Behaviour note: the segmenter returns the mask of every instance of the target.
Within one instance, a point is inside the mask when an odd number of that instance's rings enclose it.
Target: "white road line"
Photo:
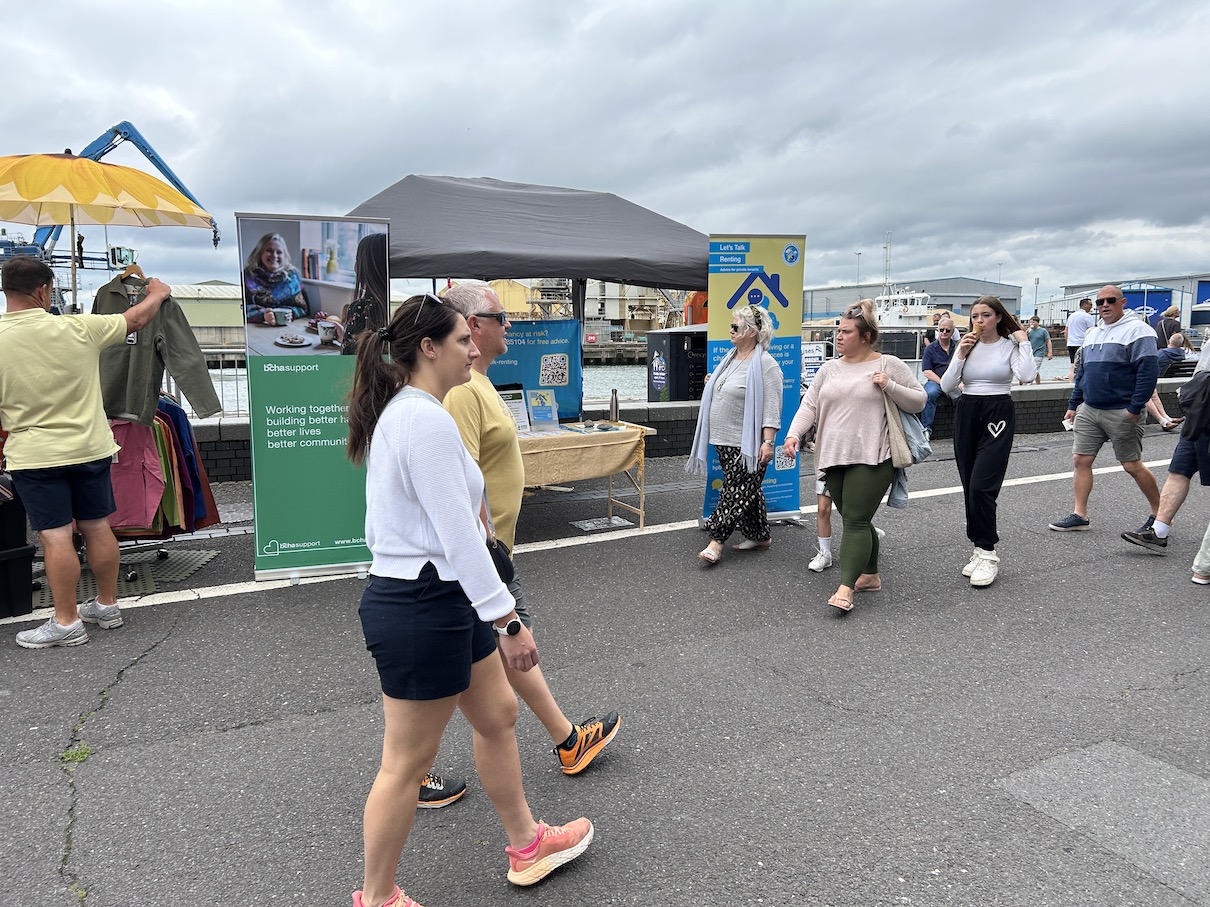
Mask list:
[[[195,601],[275,590],[293,585],[308,585],[355,578],[355,573],[335,575],[255,582],[246,582],[150,594],[134,598],[124,599],[120,602],[124,610],[163,604]],[[693,519],[640,528],[623,529],[576,538],[555,539],[517,545],[514,551],[518,554],[546,551],[601,543],[642,536],[673,532],[699,527],[699,520]],[[1005,480],[1004,487],[1016,487],[1058,481],[1071,481],[1073,473],[1068,471]],[[963,489],[958,485],[910,492],[910,497],[916,499],[961,494]],[[54,612],[47,608],[17,617],[0,618],[0,625],[44,620]],[[1093,475],[1123,474],[1119,465],[1094,468]],[[1150,469],[1169,465],[1169,459],[1143,462]],[[815,513],[817,507],[813,505],[799,509],[804,516]]]

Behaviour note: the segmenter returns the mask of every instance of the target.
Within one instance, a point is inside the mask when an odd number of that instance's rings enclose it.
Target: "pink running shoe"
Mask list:
[[[588,819],[582,817],[562,826],[549,826],[542,822],[538,824],[537,844],[520,851],[506,847],[510,862],[508,881],[519,886],[529,886],[539,882],[556,869],[575,859],[584,852],[593,839],[595,829]]]
[[[424,907],[407,896],[406,896],[397,886],[394,895],[383,904],[382,907]],[[354,907],[367,907],[363,904],[362,895],[362,891],[358,890],[353,893],[353,903]]]

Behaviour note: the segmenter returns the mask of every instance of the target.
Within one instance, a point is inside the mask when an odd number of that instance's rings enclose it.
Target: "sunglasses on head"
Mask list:
[[[845,312],[843,317],[851,319],[855,319],[864,318],[864,310],[859,306],[854,306]]]
[[[509,320],[506,312],[502,311],[497,312],[485,312],[473,313],[473,316],[479,318],[486,318],[495,320],[502,326]]]
[[[414,328],[418,322],[420,315],[423,310],[424,304],[430,300],[439,305],[445,305],[444,301],[432,293],[425,293],[422,298],[421,302],[417,308],[416,316],[413,324]]]

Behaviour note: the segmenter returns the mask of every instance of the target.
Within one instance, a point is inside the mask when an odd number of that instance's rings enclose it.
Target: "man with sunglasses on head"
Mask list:
[[[1154,331],[1144,320],[1125,312],[1125,300],[1119,287],[1108,285],[1097,292],[1096,307],[1101,322],[1088,330],[1075,361],[1075,382],[1064,421],[1074,422],[1074,513],[1048,525],[1054,531],[1081,531],[1090,528],[1087,505],[1093,484],[1093,463],[1104,442],[1111,441],[1120,466],[1132,477],[1148,501],[1152,515],[1143,528],[1150,526],[1158,510],[1160,495],[1155,476],[1142,463],[1143,428],[1138,419],[1154,391],[1158,375],[1158,362]]]
[[[955,326],[953,320],[944,316],[937,322],[937,339],[925,348],[922,358],[921,367],[927,399],[924,409],[921,414],[921,422],[926,434],[931,436],[937,401],[942,394],[940,382],[949,365],[956,347]]]
[[[480,357],[472,364],[471,381],[450,390],[443,402],[457,424],[464,443],[484,475],[488,508],[496,537],[512,550],[524,486],[524,471],[514,418],[486,375],[490,363],[508,350],[507,332],[511,324],[498,296],[487,285],[461,284],[444,292],[444,302],[465,316]],[[602,719],[591,718],[574,725],[562,712],[547,685],[540,667],[535,666],[526,672],[515,671],[505,663],[509,682],[547,729],[564,774],[575,775],[583,771],[612,740],[621,724],[617,712],[611,712]],[[526,626],[533,625],[517,578],[507,585],[516,600],[516,612]]]

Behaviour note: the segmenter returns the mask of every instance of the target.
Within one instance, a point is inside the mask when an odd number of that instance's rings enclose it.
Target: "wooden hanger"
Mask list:
[[[136,276],[145,280],[146,276],[141,268],[138,264],[130,264],[123,270],[119,276],[119,280],[124,280],[129,277]]]

